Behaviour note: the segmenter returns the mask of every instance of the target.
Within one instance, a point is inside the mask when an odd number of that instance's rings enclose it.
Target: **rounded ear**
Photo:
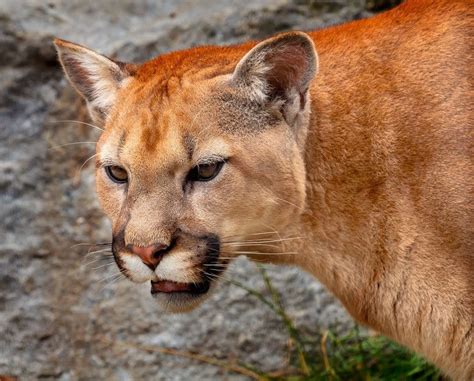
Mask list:
[[[80,45],[60,39],[55,39],[54,43],[57,50],[60,62],[69,81],[77,91],[87,102],[89,112],[95,123],[102,123],[105,119],[107,114],[115,101],[118,90],[123,84],[125,79],[133,74],[133,65],[130,65],[114,61],[106,57]]]
[[[318,69],[318,59],[313,40],[304,32],[290,32],[281,34],[263,41],[250,50],[241,60],[236,67],[232,77],[233,83],[240,87],[246,88],[250,96],[261,104],[266,104],[276,101],[292,102],[297,98],[299,107],[304,107],[309,86]]]

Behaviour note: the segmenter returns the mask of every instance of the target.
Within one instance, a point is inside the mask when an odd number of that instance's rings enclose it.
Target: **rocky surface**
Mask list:
[[[100,212],[95,198],[92,160],[82,165],[93,153],[97,132],[88,126],[64,121],[69,119],[86,120],[81,102],[66,83],[57,64],[51,38],[57,36],[86,45],[119,59],[139,61],[164,52],[201,44],[221,44],[262,37],[287,29],[311,29],[371,14],[363,1],[254,0],[247,5],[233,0],[163,1],[108,0],[91,2],[78,0],[65,1],[2,0],[0,7],[0,196],[0,373],[19,376],[21,380],[46,379],[72,380],[101,379],[132,380],[150,379],[159,380],[246,380],[247,376],[185,357],[158,353],[161,347],[201,354],[233,363],[238,360],[268,370],[283,367],[287,353],[287,336],[280,321],[261,303],[237,287],[224,283],[206,304],[188,315],[168,315],[158,309],[150,295],[147,285],[140,287],[123,280],[115,280],[116,268],[106,260],[90,263],[96,256],[85,257],[89,247],[77,244],[109,241],[110,228]],[[339,304],[312,278],[295,269],[270,267],[269,271],[277,289],[281,291],[289,313],[303,329],[319,330],[337,322],[348,325],[350,320]],[[265,290],[255,265],[242,258],[234,264],[227,276],[258,290]],[[372,9],[379,9],[381,1],[371,2]],[[62,146],[74,142],[93,142]]]

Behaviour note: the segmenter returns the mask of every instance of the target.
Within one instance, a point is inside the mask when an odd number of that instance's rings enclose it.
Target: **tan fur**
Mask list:
[[[113,99],[112,105],[103,112],[106,128],[98,144],[97,190],[104,210],[113,222],[115,238],[120,236],[125,245],[147,246],[158,241],[168,244],[178,235],[177,247],[165,255],[154,273],[123,248],[116,257],[133,281],[169,279],[181,282],[198,281],[202,275],[200,244],[203,235],[213,233],[221,240],[221,260],[246,252],[256,259],[298,265],[321,280],[344,304],[354,318],[423,354],[457,381],[474,379],[473,319],[474,315],[473,174],[473,2],[413,0],[371,19],[359,21],[309,34],[289,33],[261,42],[229,47],[202,47],[164,55],[138,66],[118,64],[121,72],[110,75],[118,66],[101,55],[92,74],[105,71],[100,88],[115,90],[89,97],[80,86],[92,86],[89,70],[92,52],[83,50],[85,65],[68,65],[68,57],[83,48],[58,39],[56,43],[67,74],[89,103]],[[199,159],[213,154],[229,158],[218,177],[208,183],[198,183],[183,189],[183,179]],[[126,167],[130,177],[128,187],[117,186],[107,178],[102,167],[106,162]],[[202,298],[171,303],[172,310],[192,309]]]

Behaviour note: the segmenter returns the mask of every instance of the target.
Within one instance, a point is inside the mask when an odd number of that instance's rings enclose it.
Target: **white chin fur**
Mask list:
[[[122,261],[122,265],[126,270],[126,272],[130,280],[134,281],[132,282],[143,283],[152,280],[158,280],[157,275],[136,256],[126,253],[120,253],[120,258]]]

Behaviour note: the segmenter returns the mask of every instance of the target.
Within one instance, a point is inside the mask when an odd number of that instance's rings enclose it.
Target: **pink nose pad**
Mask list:
[[[165,250],[169,247],[164,244],[155,244],[145,247],[135,246],[131,246],[131,251],[141,259],[144,264],[145,264],[153,270],[155,270],[161,260]]]

